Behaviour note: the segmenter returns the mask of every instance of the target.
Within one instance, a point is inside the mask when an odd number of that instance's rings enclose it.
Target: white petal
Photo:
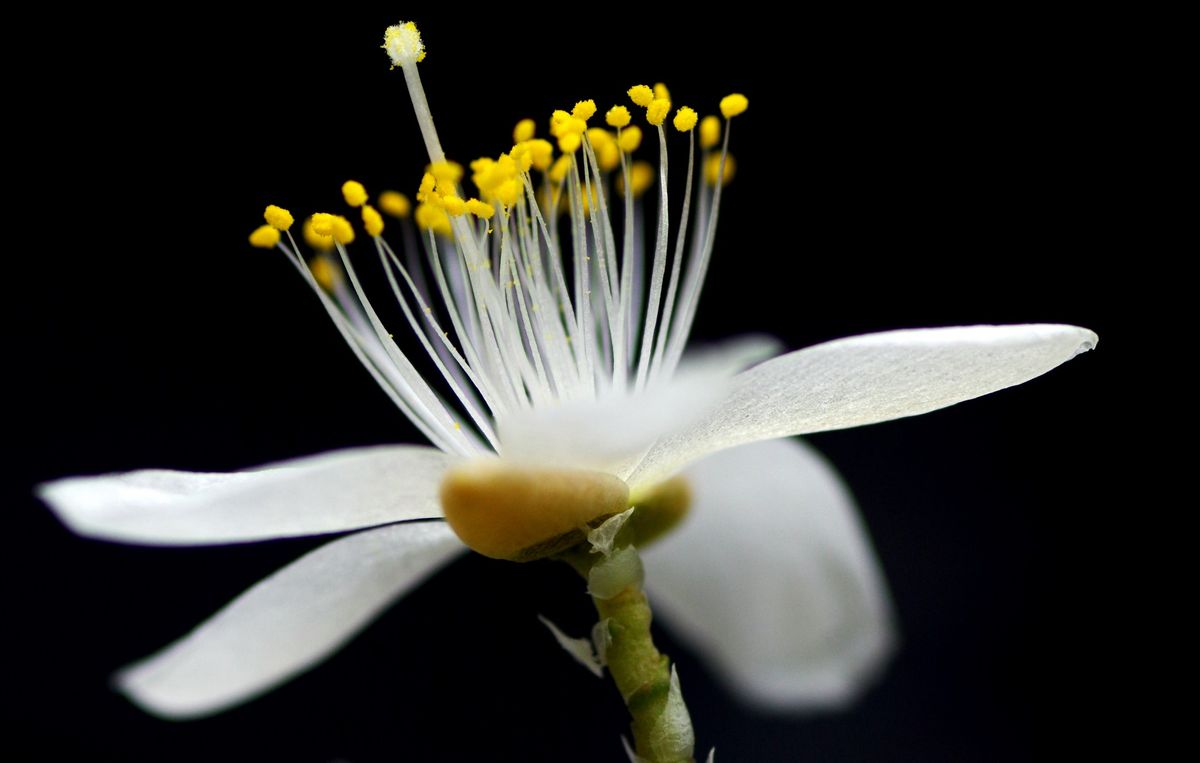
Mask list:
[[[555,406],[542,406],[509,414],[499,420],[497,429],[501,442],[501,455],[506,459],[604,471],[624,476],[656,440],[700,422],[721,401],[737,371],[774,353],[779,345],[774,339],[751,335],[691,354],[671,380],[652,384],[639,393],[607,393],[593,400],[571,400]]]
[[[777,709],[802,709],[841,705],[853,698],[878,671],[894,644],[891,609],[883,578],[848,491],[825,461],[805,444],[795,440],[775,440],[722,451],[685,470],[695,501],[682,526],[645,552],[648,585],[654,608],[663,614],[665,622],[704,655],[735,690],[754,703]]]
[[[345,531],[407,520],[441,517],[437,496],[440,477],[453,458],[429,447],[386,446],[337,451],[232,473],[196,473],[161,470],[146,470],[93,477],[73,477],[38,486],[38,495],[77,534],[109,540],[152,545],[220,544]]]
[[[727,395],[710,417],[657,443],[629,477],[632,488],[661,480],[692,460],[727,447],[765,439],[859,426],[928,412],[1028,381],[1097,345],[1097,335],[1086,329],[1067,325],[1033,324],[1008,326],[982,326],[894,331],[858,336],[817,345],[773,359],[740,374]]]
[[[118,687],[147,711],[170,718],[200,717],[251,699],[321,661],[345,643],[403,593],[413,588],[464,547],[443,522],[400,524],[369,530],[327,543],[253,586],[185,637],[152,657],[124,669],[117,677]]]

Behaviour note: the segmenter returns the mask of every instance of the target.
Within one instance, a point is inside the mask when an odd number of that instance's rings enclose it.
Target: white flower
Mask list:
[[[61,480],[41,486],[38,494],[79,534],[121,542],[160,545],[217,544],[347,532],[258,583],[184,638],[119,674],[119,686],[146,710],[170,717],[198,717],[254,697],[321,661],[396,600],[466,548],[443,520],[439,491],[448,468],[482,456],[541,469],[590,469],[623,480],[635,504],[672,476],[683,473],[695,498],[687,521],[647,553],[647,580],[655,606],[746,698],[776,706],[823,706],[852,699],[889,653],[893,627],[886,589],[848,492],[822,458],[790,436],[869,424],[931,411],[1030,380],[1097,344],[1092,331],[1065,325],[982,326],[888,332],[844,339],[771,358],[773,346],[762,338],[735,342],[688,360],[683,356],[715,238],[722,186],[691,185],[695,118],[675,123],[689,135],[688,183],[677,240],[670,242],[661,96],[646,102],[660,147],[660,203],[652,250],[642,252],[641,203],[630,192],[610,214],[611,174],[638,188],[619,137],[583,130],[595,106],[580,105],[555,127],[565,158],[560,176],[528,139],[475,173],[482,200],[463,201],[454,164],[445,161],[415,69],[425,51],[414,26],[389,34],[389,51],[405,74],[432,163],[416,214],[427,264],[411,244],[398,256],[380,234],[382,224],[359,187],[347,186],[347,202],[363,208],[363,218],[388,281],[440,383],[430,383],[390,334],[368,300],[346,248],[354,233],[341,217],[316,218],[312,240],[333,239],[339,257],[309,268],[291,237],[260,230],[257,243],[277,244],[312,288],[365,368],[436,447],[392,446],[338,451],[228,475],[153,470]],[[703,156],[720,176],[729,141],[728,121],[719,153],[704,135]],[[292,217],[273,207],[271,230],[287,231]],[[727,117],[746,108],[743,99],[730,102]],[[545,171],[540,185],[529,167]]]

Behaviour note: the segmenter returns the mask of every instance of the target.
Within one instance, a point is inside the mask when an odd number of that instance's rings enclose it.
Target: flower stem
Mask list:
[[[690,720],[668,657],[659,652],[654,644],[651,633],[652,612],[641,584],[641,562],[634,547],[630,545],[616,550],[606,558],[578,547],[560,556],[588,581],[594,604],[610,639],[605,654],[608,668],[632,718],[631,725],[637,756],[646,763],[693,763],[694,737]]]

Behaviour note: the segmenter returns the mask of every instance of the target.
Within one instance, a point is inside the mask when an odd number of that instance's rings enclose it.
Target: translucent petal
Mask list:
[[[437,496],[441,475],[454,458],[429,447],[389,446],[336,451],[233,473],[197,473],[160,470],[145,470],[92,477],[74,477],[40,485],[37,493],[73,531],[81,535],[115,541],[154,545],[219,544],[339,532],[401,521],[441,517]]]
[[[115,679],[120,689],[147,711],[166,717],[185,718],[207,715],[253,698],[320,662],[350,639],[398,597],[417,585],[464,547],[443,522],[421,522],[372,529],[327,543],[250,588],[188,635],[149,658],[124,669]]]
[[[859,426],[928,412],[1031,380],[1094,346],[1098,337],[1087,329],[1065,325],[1033,324],[905,330],[863,335],[821,344],[769,360],[738,375],[721,403],[701,421],[658,441],[627,479],[633,488],[662,480],[691,461],[721,449],[765,439]]]
[[[878,565],[850,495],[833,470],[808,446],[796,440],[777,440],[729,449],[696,463],[683,474],[693,486],[695,504],[680,527],[645,552],[646,580],[654,607],[668,627],[710,659],[713,668],[747,700],[773,708],[788,709],[841,705],[856,696],[876,673],[892,649],[894,639],[890,603]]]

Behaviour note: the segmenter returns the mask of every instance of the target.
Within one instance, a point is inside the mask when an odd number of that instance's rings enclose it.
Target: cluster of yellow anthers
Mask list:
[[[377,200],[381,210],[401,220],[412,213],[418,228],[451,238],[454,232],[449,219],[469,214],[484,220],[492,219],[498,206],[506,210],[517,204],[523,194],[524,178],[532,169],[543,174],[550,188],[562,186],[572,165],[572,157],[587,143],[601,172],[609,173],[622,166],[622,155],[630,155],[641,146],[643,135],[626,106],[615,105],[605,113],[605,123],[616,132],[587,125],[598,110],[594,100],[578,101],[570,112],[558,109],[551,114],[549,133],[555,138],[560,155],[555,159],[553,143],[536,137],[536,121],[524,118],[514,127],[512,149],[495,159],[483,157],[471,162],[472,180],[482,198],[462,199],[457,190],[465,172],[461,164],[446,160],[429,164],[416,194],[418,204],[414,213],[407,195],[394,191],[384,191]],[[318,212],[303,222],[303,239],[318,252],[330,251],[336,243],[348,246],[355,238],[354,228],[345,216]],[[632,103],[645,109],[646,122],[657,127],[663,125],[672,107],[669,92],[662,82],[653,86],[637,85],[627,90]],[[715,115],[700,119],[694,109],[684,105],[677,110],[671,124],[680,132],[689,133],[699,124],[699,143],[706,152],[720,143],[721,123]],[[385,224],[379,211],[370,204],[363,184],[351,179],[342,186],[343,197],[349,206],[361,209],[363,229],[372,237],[381,235]],[[271,204],[264,213],[266,224],[252,232],[249,241],[255,247],[272,248],[280,243],[280,234],[289,230],[294,220],[289,211]],[[711,153],[704,159],[704,176],[708,185],[716,185],[724,161],[722,185],[731,181],[736,168],[732,154]],[[629,183],[633,196],[640,196],[653,182],[655,174],[649,162],[629,162]],[[732,94],[720,100],[720,112],[728,119],[745,111],[749,102],[743,94]],[[538,192],[538,204],[544,210],[556,195],[562,207],[568,203],[567,195]],[[616,190],[624,195],[625,177],[616,177]],[[583,196],[583,211],[587,213],[594,193]]]
[[[392,190],[371,199],[358,181],[343,184],[343,199],[361,218],[361,228],[341,214],[315,213],[303,223],[303,237],[317,256],[306,262],[290,231],[293,215],[276,205],[265,209],[266,224],[249,236],[255,246],[280,249],[317,295],[353,351],[398,406],[439,449],[466,456],[502,450],[499,428],[535,408],[641,391],[672,376],[681,359],[713,248],[722,188],[732,176],[728,124],[684,106],[674,109],[665,85],[637,85],[627,90],[632,105],[613,105],[600,120],[595,100],[582,100],[550,115],[548,136],[539,138],[534,120],[524,118],[514,127],[512,149],[495,158],[479,158],[465,167],[446,158],[417,69],[426,48],[412,23],[388,28],[383,45],[394,65],[402,70],[429,161],[413,201]],[[408,323],[453,397],[434,389],[387,330],[366,295],[347,249],[358,230],[365,230]],[[671,128],[689,137],[685,190],[671,248],[667,145]],[[630,156],[642,145],[643,129],[657,137],[659,159],[657,171]],[[654,183],[660,192],[657,219],[648,222],[636,197]],[[727,121],[747,110],[747,97],[733,93],[720,101],[720,113]],[[401,219],[402,248],[393,249],[382,235],[385,215]],[[633,124],[636,110],[644,110],[645,128]],[[609,204],[608,192],[624,196],[621,204]],[[693,187],[695,159],[704,167]],[[511,436],[502,447],[518,451]]]

